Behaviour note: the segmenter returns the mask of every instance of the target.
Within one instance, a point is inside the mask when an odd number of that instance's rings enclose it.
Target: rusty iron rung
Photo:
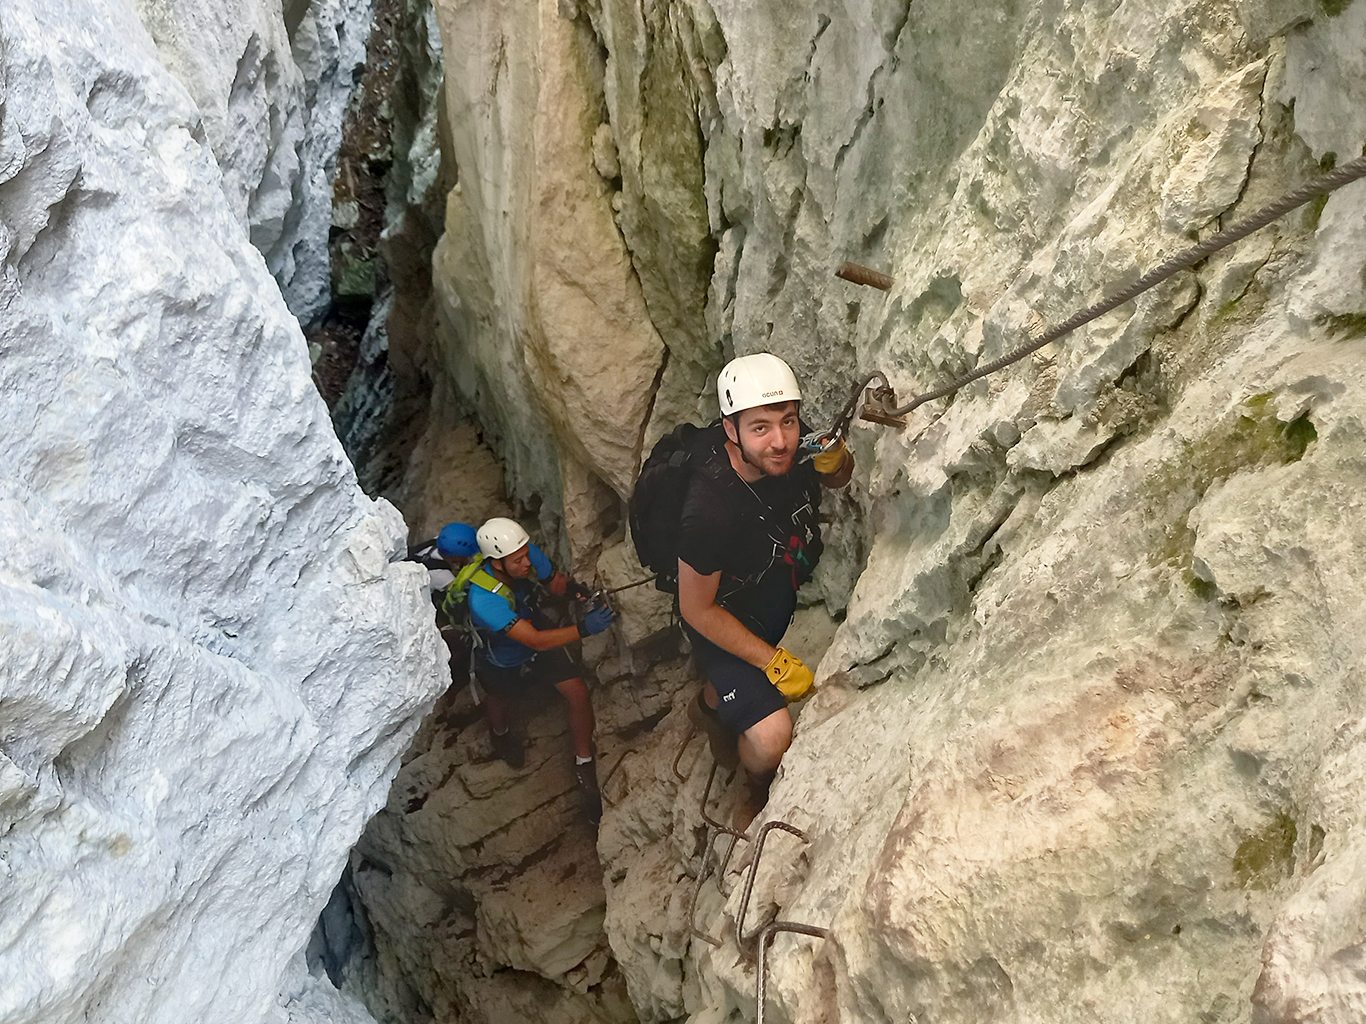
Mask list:
[[[683,755],[692,739],[697,733],[697,727],[689,721],[689,728],[685,735],[672,764],[672,771],[674,775],[679,782],[686,782],[686,776],[680,773],[678,767]]]
[[[747,841],[747,836],[738,837],[732,835],[730,844],[718,868],[716,887],[723,897],[729,898],[733,889],[728,890],[725,886],[724,882],[730,859],[740,841]]]
[[[805,832],[789,823],[775,819],[767,822],[760,828],[755,840],[756,846],[747,877],[741,905],[736,920],[735,937],[737,947],[742,953],[746,953],[746,942],[744,938],[744,923],[754,884],[768,834],[776,828],[800,838],[804,844],[809,842]]]
[[[711,875],[710,858],[716,837],[721,833],[709,828],[708,833],[709,837],[703,853],[702,860],[692,892],[688,914],[690,935],[700,938],[716,947],[721,947],[721,941],[703,932],[697,928],[695,918],[697,905],[703,885]]]
[[[893,278],[871,268],[845,260],[834,272],[837,277],[855,284],[871,287],[884,291],[889,291],[895,283]]]
[[[608,797],[606,790],[608,784],[623,764],[626,757],[631,751],[628,749],[622,752],[622,753],[606,776],[599,785],[599,794],[603,803],[608,806],[614,806],[616,802]],[[622,796],[626,796],[626,791],[623,791]]]
[[[793,922],[775,920],[761,930],[758,937],[758,956],[759,962],[756,981],[756,999],[755,1022],[760,1024],[764,1023],[767,983],[767,952],[777,932],[791,932],[828,940],[831,934],[829,929]]]

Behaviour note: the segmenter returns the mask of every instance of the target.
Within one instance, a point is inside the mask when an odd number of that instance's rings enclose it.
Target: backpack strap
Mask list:
[[[511,589],[491,575],[485,567],[484,560],[478,560],[465,565],[456,576],[455,580],[445,588],[440,607],[441,614],[450,624],[470,632],[477,632],[469,618],[468,591],[470,586],[475,585],[506,600],[512,610],[516,609],[516,597]]]
[[[723,571],[715,602],[724,607],[724,602],[741,591],[756,584],[780,559],[788,547],[787,534],[775,524],[773,511],[750,483],[735,473],[724,445],[726,436],[720,429],[718,420],[708,430],[716,429],[716,436],[709,436],[702,457],[697,460],[697,471],[707,474],[721,487],[740,497],[741,503],[747,503],[741,492],[747,492],[752,502],[751,506],[772,546],[767,563],[763,567],[744,577],[733,576]],[[793,588],[797,588],[796,575]]]
[[[468,584],[474,586],[501,597],[508,603],[510,608],[516,610],[516,596],[510,587],[498,580],[484,568],[481,562],[474,573],[469,577]]]

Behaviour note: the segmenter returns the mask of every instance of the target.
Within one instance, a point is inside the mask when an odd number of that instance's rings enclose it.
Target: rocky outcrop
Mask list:
[[[444,198],[452,183],[439,140],[443,68],[435,12],[428,0],[378,0],[363,72],[345,120],[333,198],[332,269],[334,304],[329,320],[310,336],[319,388],[333,410],[334,424],[368,494],[392,494],[404,475],[410,476],[415,438],[432,438],[449,450],[462,444],[458,434],[468,412],[449,403],[450,382],[432,380],[430,344],[435,322],[431,270],[432,253],[444,220]]]
[[[288,0],[284,3],[241,0],[206,5],[198,0],[132,0],[167,69],[187,88],[202,117],[202,131],[221,169],[223,192],[235,217],[264,256],[293,313],[306,324],[322,315],[331,299],[328,235],[334,221],[332,180],[355,68],[362,63],[375,0]]]
[[[1297,212],[1017,366],[917,412],[903,431],[862,423],[853,432],[860,467],[850,496],[833,501],[828,554],[808,597],[841,620],[765,814],[803,828],[809,842],[777,834],[757,873],[747,932],[774,915],[831,929],[828,941],[781,935],[773,949],[770,1020],[1140,1020],[1159,1007],[1175,1019],[1346,1022],[1360,1016],[1357,816],[1362,553],[1355,495],[1361,488],[1364,184]],[[1201,236],[1362,149],[1360,38],[1366,4],[854,5],[819,10],[765,2],[444,6],[452,144],[459,175],[435,269],[444,366],[509,466],[509,493],[562,510],[575,551],[619,552],[619,496],[641,440],[706,409],[705,377],[725,354],[771,348],[798,368],[814,423],[834,414],[857,374],[882,369],[903,398],[996,356]],[[753,1011],[755,970],[733,941],[748,847],[699,889],[695,922],[719,947],[690,935],[690,880],[720,860],[696,829],[710,762],[696,747],[669,771],[686,731],[676,710],[635,745],[617,775],[628,791],[607,814],[601,838],[610,946],[641,1019],[745,1020]],[[581,295],[612,311],[625,295],[651,318],[609,349],[624,382],[649,381],[653,402],[566,410],[555,387],[592,402],[595,375],[547,349],[545,324],[565,324],[580,359],[603,359],[574,326]],[[575,209],[581,232],[554,265],[571,292],[543,288],[546,244],[566,245],[545,195]],[[830,276],[848,258],[895,277],[887,296]],[[609,286],[599,272],[625,252],[634,274]],[[719,779],[710,813],[724,815],[735,794]],[[705,308],[695,282],[710,261]]]
[[[363,496],[310,380],[305,341],[231,200],[252,190],[220,172],[216,134],[129,7],[78,0],[58,6],[18,0],[0,14],[0,354],[4,479],[0,508],[0,877],[0,1017],[9,1023],[365,1020],[362,1009],[304,971],[301,950],[366,819],[382,804],[401,752],[446,678],[420,570],[401,564],[406,530],[394,507]]]
[[[562,17],[554,1],[535,4],[437,5],[444,39],[461,39],[462,60],[447,63],[447,104],[453,126],[452,153],[460,182],[447,199],[446,229],[433,260],[444,366],[506,463],[512,492],[540,496],[544,533],[558,535],[564,517],[594,520],[594,513],[564,497],[594,489],[586,474],[619,496],[628,492],[638,460],[642,432],[664,364],[665,344],[655,329],[630,253],[613,219],[612,188],[593,165],[604,69],[593,37],[584,24]],[[607,173],[611,173],[610,145],[600,139],[597,148]]]

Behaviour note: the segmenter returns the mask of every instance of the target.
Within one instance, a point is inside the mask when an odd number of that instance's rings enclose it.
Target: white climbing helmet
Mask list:
[[[500,517],[488,519],[477,531],[477,540],[480,551],[487,558],[502,558],[514,553],[527,545],[530,539],[525,530],[513,520]]]
[[[801,400],[801,393],[795,375],[787,363],[775,355],[765,352],[739,357],[730,361],[722,370],[718,378],[718,395],[722,416],[729,416],[745,409],[776,403]]]

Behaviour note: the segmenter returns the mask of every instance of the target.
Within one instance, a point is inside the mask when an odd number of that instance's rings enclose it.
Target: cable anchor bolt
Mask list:
[[[894,414],[899,405],[894,388],[886,382],[879,386],[871,386],[866,389],[864,395],[864,403],[859,414],[860,419],[904,430],[908,425],[905,418]]]

